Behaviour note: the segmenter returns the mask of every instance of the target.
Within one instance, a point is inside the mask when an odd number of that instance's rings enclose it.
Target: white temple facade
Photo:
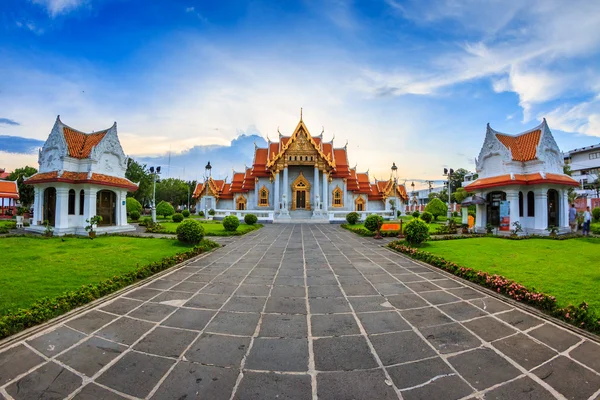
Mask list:
[[[578,182],[563,173],[563,156],[554,139],[545,119],[540,125],[528,131],[515,135],[509,135],[495,131],[488,124],[484,143],[476,163],[477,179],[464,186],[467,191],[481,200],[476,209],[476,231],[482,233],[486,232],[486,226],[490,223],[495,232],[508,234],[516,228],[515,222],[523,228],[521,234],[548,235],[554,226],[562,234],[570,231],[568,220],[568,188],[578,186]]]
[[[85,228],[88,219],[96,215],[102,216],[103,221],[97,227],[98,234],[130,231],[136,229],[127,223],[126,204],[127,191],[136,191],[138,186],[125,178],[127,159],[118,139],[116,122],[108,129],[99,132],[85,133],[74,129],[62,123],[59,115],[51,132],[39,154],[39,172],[27,179],[25,183],[33,185],[35,190],[33,223],[26,230],[37,232],[45,232],[45,220],[53,229],[54,235],[76,234],[87,235]]]

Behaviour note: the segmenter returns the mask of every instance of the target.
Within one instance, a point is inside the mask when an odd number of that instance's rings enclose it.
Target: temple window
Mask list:
[[[523,208],[524,204],[523,193],[521,192],[519,192],[518,203],[519,201],[519,217],[523,217]]]
[[[264,186],[260,189],[259,196],[259,205],[263,207],[265,207],[269,206],[269,193],[268,189]]]
[[[342,190],[338,187],[337,187],[333,190],[332,195],[333,193],[333,206],[336,207],[341,207],[343,206],[342,195],[343,195]]]
[[[365,201],[362,197],[358,197],[355,202],[355,210],[358,211],[364,211],[365,207]]]
[[[236,205],[237,210],[245,210],[246,208],[246,199],[244,196],[240,196],[237,200],[237,207]],[[268,195],[267,196],[268,198]]]
[[[83,188],[80,192],[79,210],[79,214],[82,215],[84,214],[84,202],[85,196]]]
[[[76,199],[75,195],[75,191],[72,189],[70,189],[68,195],[68,214],[71,215],[75,215],[75,199]]]
[[[534,192],[530,190],[527,194],[527,216],[530,217],[534,217],[535,215],[535,203]]]

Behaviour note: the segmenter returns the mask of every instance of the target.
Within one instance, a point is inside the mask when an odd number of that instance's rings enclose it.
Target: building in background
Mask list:
[[[594,186],[600,178],[600,144],[589,146],[568,151],[563,154],[565,164],[569,166],[571,171],[571,177],[579,183],[578,194],[590,198],[599,198],[598,192]]]

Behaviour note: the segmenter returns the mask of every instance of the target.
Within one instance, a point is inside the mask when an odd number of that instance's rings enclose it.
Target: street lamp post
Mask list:
[[[392,172],[393,182],[394,198],[395,204],[396,202],[396,207],[399,207],[399,204],[397,194],[397,169],[398,169],[394,161],[393,164],[391,168]],[[402,218],[401,220],[400,218],[400,228],[397,237],[399,238],[403,238]],[[394,218],[397,218],[397,214],[396,210],[393,209],[394,213],[395,213]]]
[[[414,189],[415,185],[413,181],[411,184],[412,190],[411,198],[410,202],[414,205],[412,206],[416,205],[414,201],[414,195],[415,197]],[[415,211],[414,209],[410,211]]]
[[[450,169],[444,168],[444,173],[443,175],[448,177],[447,185],[448,197],[448,202],[447,221],[448,226],[451,223],[452,213],[450,206],[451,206],[451,178],[454,173],[454,171],[451,167]]]
[[[156,169],[154,166],[150,167],[150,172],[153,176],[153,194],[152,201],[151,214],[153,223],[156,223],[156,210],[155,193],[157,177],[157,175],[159,175],[161,171],[161,167],[157,165]]]
[[[207,164],[205,167],[205,173],[204,175],[205,179],[205,183],[206,193],[204,201],[204,213],[205,219],[208,219],[208,214],[207,201],[206,196],[208,196],[208,182],[211,177],[211,173],[212,167],[210,163],[210,161],[209,160]]]

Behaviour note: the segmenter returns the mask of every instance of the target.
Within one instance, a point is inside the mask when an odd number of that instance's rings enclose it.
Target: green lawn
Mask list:
[[[584,301],[588,302],[591,308],[600,316],[600,268],[598,268],[600,253],[600,238],[580,238],[565,240],[531,239],[521,240],[511,240],[485,237],[461,240],[433,241],[424,243],[420,248],[463,266],[504,276],[530,288],[556,297],[560,306],[571,304],[577,305]]]
[[[221,223],[217,221],[207,221],[202,223],[204,230],[206,236],[224,236],[244,234],[262,227],[260,224],[252,225],[240,224],[235,232],[230,232],[226,231]],[[177,227],[180,223],[170,222],[165,222],[159,224],[168,231],[165,233],[170,233],[175,234]]]
[[[189,249],[193,246],[183,244],[176,240],[128,237],[102,236],[92,240],[85,238],[71,238],[4,237],[0,239],[0,253],[2,257],[0,264],[0,316],[17,309],[28,307],[36,300],[45,297],[55,297],[67,291],[76,289],[85,284],[97,283],[111,277],[136,269],[136,268]]]

